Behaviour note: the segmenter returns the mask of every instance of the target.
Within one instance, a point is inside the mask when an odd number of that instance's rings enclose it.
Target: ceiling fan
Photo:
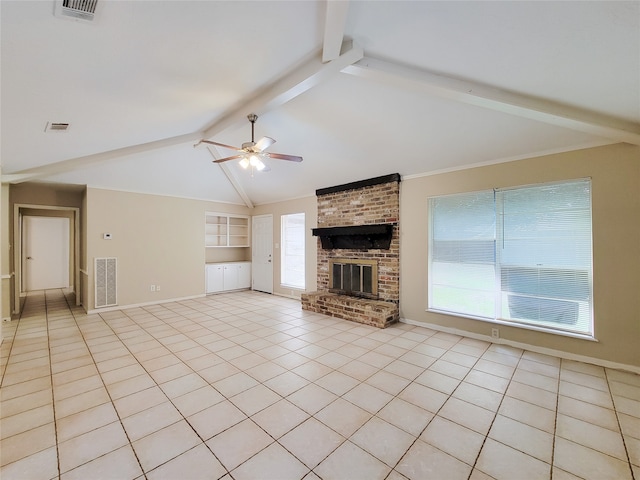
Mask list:
[[[259,171],[268,171],[268,168],[260,158],[268,158],[292,161],[296,162],[300,162],[304,159],[299,156],[290,155],[277,153],[265,152],[275,141],[274,139],[266,136],[255,142],[254,137],[254,127],[258,117],[257,115],[252,113],[246,116],[251,123],[251,141],[243,143],[241,148],[203,139],[194,146],[198,146],[200,143],[204,143],[238,151],[239,154],[212,161],[215,163],[221,163],[236,159],[240,160],[239,165],[246,169],[250,167]]]

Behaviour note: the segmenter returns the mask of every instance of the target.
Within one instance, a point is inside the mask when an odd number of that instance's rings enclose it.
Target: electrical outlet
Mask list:
[[[150,285],[150,290],[151,292],[155,292],[156,290],[156,285]]]
[[[492,338],[497,339],[499,339],[500,338],[499,333],[499,329],[497,328],[492,328],[491,333]]]
[[[156,291],[160,291],[160,285],[156,285]]]

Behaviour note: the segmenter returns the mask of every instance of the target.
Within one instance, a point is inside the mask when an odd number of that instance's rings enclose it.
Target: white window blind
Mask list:
[[[281,285],[303,289],[305,288],[305,213],[294,214],[282,215],[281,220]]]
[[[592,265],[591,192],[589,179],[562,183],[548,184],[431,198],[429,202],[430,221],[429,276],[429,308],[433,310],[554,330],[592,335]]]

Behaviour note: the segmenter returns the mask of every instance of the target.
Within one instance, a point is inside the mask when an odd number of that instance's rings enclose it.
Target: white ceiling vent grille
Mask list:
[[[90,22],[94,21],[98,4],[98,0],[55,0],[55,16],[65,18]]]
[[[45,128],[45,132],[63,132],[68,130],[70,125],[69,123],[51,122],[47,122],[47,124]]]

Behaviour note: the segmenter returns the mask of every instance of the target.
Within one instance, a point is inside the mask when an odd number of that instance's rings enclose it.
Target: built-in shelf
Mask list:
[[[209,248],[222,247],[249,247],[249,216],[209,212],[205,212],[205,247]]]

